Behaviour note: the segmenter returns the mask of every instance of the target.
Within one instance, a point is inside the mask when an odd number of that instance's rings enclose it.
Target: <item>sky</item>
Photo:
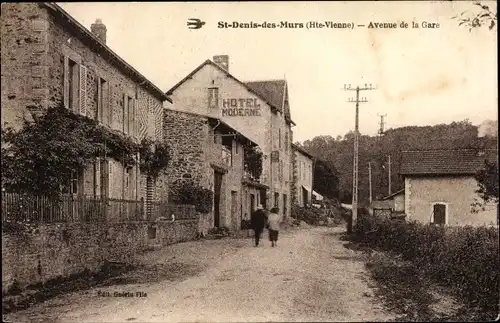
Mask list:
[[[355,96],[355,91],[344,91],[344,85],[361,86],[372,84],[376,89],[359,93],[369,102],[360,104],[359,129],[362,134],[375,135],[379,127],[380,114],[385,114],[386,129],[412,125],[432,125],[468,119],[474,124],[479,124],[488,119],[498,120],[497,29],[490,30],[486,27],[472,30],[458,24],[452,17],[467,10],[466,15],[476,12],[478,7],[469,1],[403,1],[347,2],[208,2],[124,3],[57,3],[87,28],[98,18],[107,26],[107,45],[161,89],[167,91],[205,60],[221,54],[229,55],[229,72],[241,81],[286,79],[288,83],[292,118],[297,125],[293,128],[294,140],[302,142],[320,135],[341,136],[354,129],[355,105],[347,101]],[[220,22],[291,22],[328,21],[354,23],[354,29],[283,29],[275,28],[229,29],[217,28]],[[188,29],[186,23],[189,18],[198,18],[207,23],[201,29]],[[370,22],[399,24],[397,29],[366,28]],[[423,22],[439,24],[439,28],[422,28]],[[488,5],[496,12],[496,1],[483,1]],[[413,22],[419,23],[420,28],[411,28]],[[400,28],[400,23],[408,23],[408,28]]]

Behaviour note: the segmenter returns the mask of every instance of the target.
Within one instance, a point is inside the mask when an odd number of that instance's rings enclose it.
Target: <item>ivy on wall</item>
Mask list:
[[[94,163],[97,157],[111,158],[126,166],[132,166],[137,164],[137,152],[140,156],[139,165],[142,171],[156,177],[162,170],[166,168],[169,160],[168,148],[165,144],[144,140],[140,145],[121,133],[100,125],[96,121],[85,116],[74,114],[60,103],[58,106],[49,108],[42,116],[34,117],[33,121],[24,120],[21,129],[16,131],[11,128],[2,128],[2,147],[1,151],[2,159],[2,186],[6,191],[39,195],[59,195],[62,187],[68,183],[75,172],[80,172]]]
[[[260,178],[263,168],[262,162],[263,158],[263,154],[259,147],[250,145],[249,143],[244,146],[244,167],[245,171],[247,171],[256,179]]]

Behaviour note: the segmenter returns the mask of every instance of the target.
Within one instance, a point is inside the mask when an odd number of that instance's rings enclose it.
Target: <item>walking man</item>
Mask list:
[[[251,226],[254,231],[255,237],[255,247],[259,246],[259,242],[260,238],[265,226],[267,219],[266,213],[262,206],[262,205],[259,204],[257,208],[258,209],[251,213]]]
[[[280,228],[280,224],[282,220],[280,215],[279,214],[279,209],[275,207],[271,209],[270,214],[269,213],[267,224],[268,222],[269,239],[271,242],[273,247],[277,246],[278,235],[279,233]]]

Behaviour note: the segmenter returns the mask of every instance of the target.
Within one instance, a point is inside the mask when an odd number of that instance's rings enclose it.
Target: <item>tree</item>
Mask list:
[[[476,191],[485,203],[490,202],[498,203],[499,199],[499,183],[498,164],[496,163],[485,160],[484,168],[477,173],[475,177],[478,182],[479,189]]]
[[[459,19],[459,26],[463,25],[469,28],[469,32],[474,28],[478,28],[484,26],[488,26],[489,30],[495,28],[497,20],[497,13],[490,10],[489,6],[485,5],[480,2],[476,2],[473,4],[480,8],[478,12],[471,16],[470,14],[469,16],[463,15],[468,12],[466,10],[459,15],[452,17],[452,19]]]
[[[319,159],[315,161],[314,168],[314,177],[313,190],[328,198],[338,198],[338,178],[337,173],[334,167],[328,165],[324,160]]]

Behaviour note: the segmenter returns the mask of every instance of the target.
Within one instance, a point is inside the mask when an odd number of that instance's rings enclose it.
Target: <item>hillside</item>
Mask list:
[[[411,126],[386,130],[383,136],[371,136],[361,135],[359,139],[359,202],[365,205],[369,199],[368,162],[372,164],[372,193],[374,199],[388,195],[388,156],[391,155],[391,191],[394,192],[402,188],[404,184],[398,173],[401,159],[401,150],[476,148],[481,143],[488,149],[497,149],[497,133],[498,123],[489,121],[484,123],[480,127],[472,125],[469,120],[454,122],[450,124],[441,124],[434,126]],[[340,199],[350,203],[352,187],[353,154],[354,136],[353,132],[349,132],[344,137],[318,136],[306,141],[302,145],[305,149],[315,156],[326,161],[329,165],[333,165],[338,172]],[[480,135],[491,134],[485,137],[478,138],[478,132]]]

